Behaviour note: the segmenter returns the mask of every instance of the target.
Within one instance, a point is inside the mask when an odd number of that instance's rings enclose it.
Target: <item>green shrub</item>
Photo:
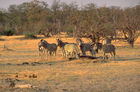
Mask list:
[[[41,33],[41,30],[38,30],[34,32],[34,36],[36,34],[37,35]]]
[[[10,29],[8,30],[4,30],[0,32],[0,35],[12,36],[13,35],[16,33],[14,30]]]
[[[35,33],[25,32],[24,34],[25,38],[37,38],[35,35]]]
[[[67,35],[69,36],[73,36],[73,28],[71,27],[67,27],[66,30]]]

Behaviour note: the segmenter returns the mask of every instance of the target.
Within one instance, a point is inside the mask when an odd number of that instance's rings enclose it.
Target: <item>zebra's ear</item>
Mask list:
[[[42,39],[42,41],[40,42],[46,43],[46,41]]]
[[[93,42],[90,44],[92,46],[96,44]]]
[[[43,42],[43,39],[39,40],[42,42]]]

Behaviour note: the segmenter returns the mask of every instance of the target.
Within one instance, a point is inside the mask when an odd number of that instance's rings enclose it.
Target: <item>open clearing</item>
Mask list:
[[[115,61],[111,59],[109,62],[103,63],[93,63],[94,60],[88,59],[82,59],[69,61],[61,56],[61,51],[58,47],[57,56],[48,57],[48,58],[44,57],[40,57],[38,54],[38,49],[37,45],[40,39],[34,39],[36,40],[30,39],[22,39],[23,36],[2,36],[0,37],[5,40],[1,41],[0,42],[0,92],[140,92],[140,38],[136,41],[135,46],[132,50],[127,43],[123,42],[113,42],[113,43],[116,47],[116,51],[117,55]],[[25,89],[17,88],[9,88],[8,86],[9,84],[8,79],[12,79],[17,81],[14,82],[17,84],[30,84],[34,86],[37,86],[37,88],[23,88]],[[51,43],[56,43],[56,39],[55,37],[53,38],[46,38],[44,39]],[[63,41],[70,42],[75,42],[75,39],[71,38],[62,38]],[[103,56],[102,52],[101,50],[97,56]],[[8,49],[3,48],[4,44]],[[89,40],[84,40],[85,42]]]

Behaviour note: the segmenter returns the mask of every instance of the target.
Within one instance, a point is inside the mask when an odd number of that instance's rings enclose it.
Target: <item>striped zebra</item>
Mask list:
[[[106,53],[110,53],[110,55],[114,57],[115,60],[116,50],[116,49],[114,45],[112,43],[111,45],[111,40],[109,39],[105,39],[103,42],[103,47],[104,59],[106,57]]]
[[[57,45],[55,43],[51,43],[51,44],[46,41],[42,39],[41,39],[39,43],[38,42],[38,46],[39,52],[44,52],[42,53],[46,52],[48,56],[49,55],[52,56],[54,54],[56,57]]]
[[[92,56],[96,56],[95,48],[96,49],[97,48],[94,43],[83,43],[82,39],[78,38],[77,40],[76,38],[76,42],[80,45],[80,49],[83,55],[86,55],[86,52],[89,51],[90,52]]]
[[[77,44],[73,43],[63,42],[62,40],[58,39],[57,40],[58,45],[62,50],[63,56],[68,57],[74,57],[78,58],[79,53],[80,55],[79,50]]]

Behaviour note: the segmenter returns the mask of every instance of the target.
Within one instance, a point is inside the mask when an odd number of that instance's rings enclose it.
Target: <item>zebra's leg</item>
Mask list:
[[[90,50],[91,55],[96,57],[96,52],[94,50]]]
[[[47,59],[50,53],[50,51],[46,49],[45,51],[45,55]]]
[[[51,56],[55,55],[54,54],[54,51],[49,51],[51,52],[50,55]]]
[[[67,58],[68,54],[68,52],[67,51],[63,52],[65,53],[65,58]]]
[[[63,50],[63,56],[66,57],[67,53],[63,48],[62,52]]]
[[[113,50],[112,52],[110,52],[111,57],[110,55],[111,59],[113,57],[115,60],[115,54]]]
[[[65,58],[65,56],[66,54],[64,48],[62,48],[62,53]]]
[[[66,54],[66,58],[71,57],[72,53],[67,51]]]
[[[72,57],[76,58],[76,51],[73,51],[72,53]]]
[[[93,57],[93,52],[94,51],[90,50],[90,53]]]
[[[72,57],[72,55],[73,53],[68,51],[67,54],[67,58]]]
[[[54,53],[55,54],[53,50],[51,53],[51,57],[52,56],[54,55],[55,57]]]
[[[53,52],[51,50],[49,54],[51,55],[49,56],[52,56]]]
[[[41,58],[41,60],[44,56],[44,51],[39,51],[39,55]]]
[[[56,51],[54,51],[55,57],[56,55]]]
[[[73,52],[75,51],[71,52],[71,57],[75,57],[75,52]]]
[[[116,55],[115,51],[113,51],[114,59],[115,61],[115,55]]]
[[[39,50],[38,55],[41,56],[41,51],[40,52]]]
[[[113,53],[111,51],[110,53],[110,58],[114,57],[113,56]]]
[[[75,52],[76,58],[79,59],[79,55],[80,56],[78,52]]]
[[[105,51],[104,54],[103,59],[105,59]]]
[[[68,57],[73,57],[74,53],[73,52],[69,52],[68,55]]]
[[[82,54],[85,56],[86,55],[85,50],[82,50]]]
[[[43,56],[42,55],[44,51],[44,48],[42,46],[40,47],[39,48],[39,56]]]
[[[99,51],[98,49],[95,50],[97,54]]]
[[[45,48],[41,48],[39,54],[41,57],[41,59],[44,59],[46,55],[46,49]]]

